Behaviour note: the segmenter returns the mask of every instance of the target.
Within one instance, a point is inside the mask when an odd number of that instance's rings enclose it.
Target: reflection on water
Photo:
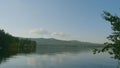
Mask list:
[[[80,47],[82,48],[68,47],[65,48],[61,47],[53,47],[43,46],[39,46],[41,47],[33,48],[27,48],[27,49],[25,48],[17,50],[13,48],[12,48],[5,50],[1,50],[0,53],[1,54],[0,57],[0,61],[1,63],[0,68],[116,68],[116,60],[114,60],[110,58],[107,57],[111,57],[106,53],[102,53],[94,55],[93,55],[92,51],[93,47],[86,48]]]
[[[17,47],[13,48],[15,47],[10,47],[6,49],[1,49],[0,52],[0,63],[4,62],[11,57],[19,54],[28,54],[32,53],[36,51],[36,48],[31,47],[33,48],[30,47],[26,47],[22,48],[24,47],[20,48],[15,48]]]

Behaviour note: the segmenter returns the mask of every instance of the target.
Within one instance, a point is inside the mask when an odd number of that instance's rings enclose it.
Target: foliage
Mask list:
[[[0,49],[7,49],[11,47],[15,49],[16,47],[16,49],[20,47],[24,47],[28,46],[31,47],[35,47],[36,43],[37,42],[26,39],[21,39],[17,37],[15,37],[7,33],[3,30],[1,28],[0,33]]]
[[[100,50],[99,49],[95,49],[95,53],[98,52],[98,53],[101,52],[107,52],[112,55],[113,55],[113,58],[120,60],[120,17],[119,17],[116,15],[112,15],[111,13],[104,11],[103,18],[108,22],[111,24],[112,32],[113,30],[112,34],[107,37],[107,39],[111,42],[106,42],[105,44],[106,46]]]

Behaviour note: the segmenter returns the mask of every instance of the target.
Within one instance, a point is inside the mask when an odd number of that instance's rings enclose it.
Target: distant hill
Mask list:
[[[47,38],[49,39],[43,38],[29,38],[29,39],[37,42],[36,51],[36,53],[41,54],[49,54],[60,53],[65,52],[76,53],[81,51],[85,51],[83,50],[87,51],[92,50],[96,48],[100,48],[104,46],[101,44],[92,43],[86,42],[82,42],[75,40],[65,41],[67,40],[60,40],[52,38]]]
[[[49,39],[43,38],[28,38],[30,39],[37,42],[38,45],[74,45],[87,46],[102,46],[102,44],[92,43],[86,42],[82,42],[75,40],[65,41],[67,40],[60,40],[52,38],[47,38]]]

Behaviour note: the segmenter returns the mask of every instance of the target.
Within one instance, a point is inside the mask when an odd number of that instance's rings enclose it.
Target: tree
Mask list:
[[[104,11],[103,15],[103,19],[104,19],[109,23],[111,24],[112,32],[113,30],[112,34],[107,37],[107,39],[111,42],[106,42],[105,45],[105,47],[100,50],[99,49],[95,49],[95,53],[98,52],[98,53],[101,52],[107,52],[111,55],[112,55],[113,58],[116,59],[120,60],[120,17],[116,15],[112,15],[111,13]]]
[[[21,38],[15,37],[11,35],[8,33],[7,33],[2,29],[0,29],[0,50],[3,49],[7,49],[11,48],[18,49],[21,47],[25,48],[23,47],[26,47],[23,45],[26,45],[30,47],[31,48],[35,48],[36,46],[36,42],[28,39],[24,39],[23,37],[23,39]]]

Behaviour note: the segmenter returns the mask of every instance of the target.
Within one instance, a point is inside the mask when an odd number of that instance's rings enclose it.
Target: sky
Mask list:
[[[112,32],[110,24],[105,21],[102,17],[103,11],[107,11],[113,14],[118,14],[119,16],[120,8],[119,10],[120,3],[119,5],[120,1],[118,0],[76,0],[0,0],[0,29],[4,29],[7,32],[14,36],[20,37],[31,38],[53,38],[65,40],[77,40],[87,42],[99,43],[103,43],[107,41],[106,37]]]

